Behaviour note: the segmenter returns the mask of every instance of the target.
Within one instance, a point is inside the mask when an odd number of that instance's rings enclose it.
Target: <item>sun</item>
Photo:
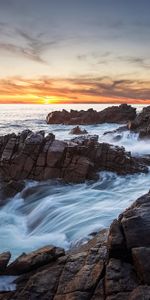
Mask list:
[[[57,103],[58,101],[58,99],[54,96],[55,97],[52,96],[48,97],[50,96],[45,96],[42,100],[45,105],[50,104]]]

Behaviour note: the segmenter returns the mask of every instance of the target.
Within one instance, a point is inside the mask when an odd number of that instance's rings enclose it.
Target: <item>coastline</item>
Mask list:
[[[16,291],[5,293],[0,295],[0,299],[9,299],[28,300],[31,293],[33,299],[52,299],[57,300],[90,299],[94,300],[101,299],[142,299],[143,290],[146,297],[150,296],[150,282],[148,273],[149,267],[146,262],[149,258],[149,248],[150,244],[149,235],[150,231],[149,220],[150,205],[149,201],[150,197],[149,193],[140,198],[134,203],[111,224],[109,231],[105,230],[99,233],[86,244],[75,249],[66,252],[61,248],[50,246],[38,250],[26,255],[22,255],[7,267],[10,257],[10,253],[4,253],[0,255],[1,276],[20,276],[16,280]],[[73,139],[69,142],[56,140],[53,134],[45,136],[44,132],[38,132],[34,133],[26,130],[19,135],[12,134],[1,137],[1,151],[0,158],[1,176],[6,182],[30,179],[37,180],[44,180],[56,178],[63,178],[67,182],[84,182],[88,179],[96,180],[95,175],[97,171],[104,170],[112,171],[123,175],[128,173],[143,172],[148,172],[147,165],[149,165],[149,157],[139,158],[134,157],[121,148],[98,142],[97,137],[89,136],[80,137]],[[140,139],[144,137],[149,138],[149,119],[146,118],[146,122],[143,128],[143,118],[149,114],[149,110],[147,107],[142,114],[135,116],[132,124],[133,128],[128,129],[138,131]],[[64,177],[57,176],[59,168],[59,174],[63,174]],[[48,162],[49,171],[45,173]],[[46,177],[41,176],[43,170]],[[68,145],[72,150],[68,152]],[[5,189],[9,190],[7,184]],[[96,171],[93,177],[93,170]],[[66,168],[66,178],[64,168]]]

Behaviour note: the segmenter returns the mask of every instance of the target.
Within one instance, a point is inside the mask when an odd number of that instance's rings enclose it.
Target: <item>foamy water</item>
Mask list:
[[[30,196],[26,197],[21,193],[16,196],[0,208],[0,253],[9,249],[12,253],[12,258],[16,257],[24,251],[28,252],[32,250],[48,244],[53,244],[68,249],[73,246],[90,238],[90,233],[94,232],[109,226],[113,219],[136,199],[149,190],[150,174],[139,174],[124,176],[119,176],[110,172],[100,172],[100,179],[96,182],[87,182],[83,184],[74,185],[70,184],[66,185],[56,181],[52,181],[39,183],[35,182],[26,182],[26,189],[32,188]],[[47,125],[45,120],[46,114],[52,110],[60,109],[63,107],[57,106],[53,106],[17,105],[11,106],[0,105],[0,135],[12,132],[18,132],[28,128],[34,131],[45,130],[47,133],[52,132],[60,139],[69,139],[73,137],[68,133],[73,126],[59,125]],[[99,142],[103,141],[125,147],[129,151],[137,155],[150,154],[150,141],[138,141],[138,135],[126,131],[120,134],[116,141],[116,134],[112,135],[103,135],[104,132],[116,129],[119,124],[101,124],[103,125],[83,126],[91,134],[99,134]],[[94,105],[94,109],[101,110],[105,106]],[[87,109],[92,106],[79,106],[78,104],[78,109]],[[75,105],[70,105],[62,108],[76,108]]]

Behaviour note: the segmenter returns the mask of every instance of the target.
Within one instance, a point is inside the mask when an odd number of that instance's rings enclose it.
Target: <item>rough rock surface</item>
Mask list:
[[[34,300],[38,299],[45,300],[51,299],[56,300],[150,300],[150,233],[150,192],[140,198],[124,212],[120,215],[118,219],[113,222],[109,230],[104,230],[96,235],[92,240],[76,249],[71,250],[65,253],[60,248],[55,248],[55,252],[56,256],[50,256],[51,260],[41,258],[41,250],[32,253],[27,255],[26,264],[28,261],[28,269],[19,268],[19,274],[21,274],[16,281],[16,291],[0,295],[0,299],[23,300]],[[14,274],[17,264],[21,260],[21,256],[16,262],[12,263],[10,273]],[[8,265],[6,271],[10,268]]]
[[[81,111],[71,110],[69,112],[65,110],[60,111],[56,111],[49,113],[46,119],[47,123],[50,124],[65,124],[72,125],[99,124],[107,122],[108,123],[127,123],[127,122],[135,119],[136,115],[136,109],[126,104],[122,104],[119,106],[115,106],[109,107],[99,112],[96,111],[91,108],[86,111],[82,110]]]
[[[70,132],[70,134],[76,135],[87,134],[88,134],[87,130],[85,129],[83,129],[78,126],[77,126],[73,128],[72,128]]]
[[[150,138],[150,106],[146,107],[144,107],[141,113],[138,114],[134,120],[129,122],[128,124],[128,128],[131,130],[136,132],[139,133],[139,138],[144,139]]]
[[[64,251],[63,249],[52,246],[47,246],[45,247],[40,249],[32,252],[29,254],[24,253],[20,256],[13,262],[8,266],[6,272],[5,270],[5,274],[9,275],[18,275],[34,270],[39,267],[47,264],[51,262],[52,261],[54,261],[59,257],[64,255]]]
[[[95,178],[97,171],[106,170],[117,172],[119,174],[128,174],[138,172],[146,172],[147,170],[145,164],[138,159],[132,157],[130,153],[125,152],[124,148],[115,147],[106,143],[97,143],[98,136],[87,136],[75,138],[71,142],[67,142],[56,140],[54,135],[51,133],[45,137],[44,131],[35,133],[27,130],[18,135],[12,134],[0,137],[0,176],[3,180],[8,181],[12,180],[17,181],[28,179],[38,180],[57,179],[62,179],[67,182],[83,182],[87,179]]]
[[[11,253],[9,252],[5,252],[1,254],[0,255],[0,273],[3,273],[5,270],[8,264],[11,257]]]

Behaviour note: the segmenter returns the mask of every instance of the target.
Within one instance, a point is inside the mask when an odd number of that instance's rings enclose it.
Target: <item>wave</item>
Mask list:
[[[66,185],[59,182],[50,181],[41,183],[33,182],[26,182],[26,186],[22,193],[20,193],[3,206],[0,211],[0,234],[1,238],[0,251],[10,250],[13,254],[12,259],[23,252],[27,252],[38,248],[48,244],[53,244],[68,249],[73,246],[89,239],[92,232],[96,232],[101,229],[108,227],[114,218],[133,201],[149,190],[149,186],[150,174],[139,174],[123,176],[119,176],[110,172],[100,172],[100,179],[96,182],[88,182],[83,184],[73,185]]]

